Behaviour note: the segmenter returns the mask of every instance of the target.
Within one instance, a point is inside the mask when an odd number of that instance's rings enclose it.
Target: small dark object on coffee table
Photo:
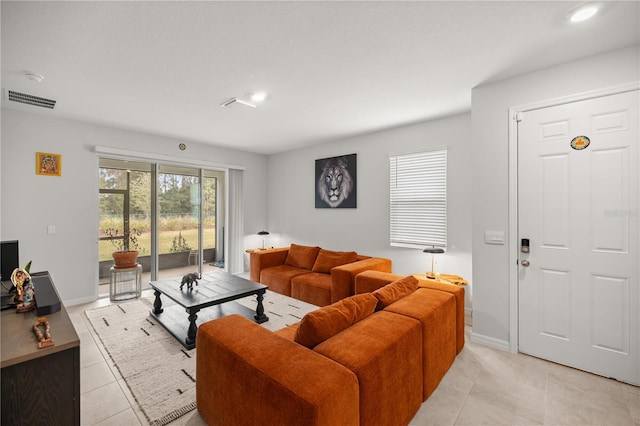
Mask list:
[[[190,273],[183,276],[180,287],[180,290],[182,290],[184,285],[187,284],[187,288],[188,290],[192,290],[194,282],[197,286],[198,284],[198,279],[201,279],[201,276],[196,273]]]

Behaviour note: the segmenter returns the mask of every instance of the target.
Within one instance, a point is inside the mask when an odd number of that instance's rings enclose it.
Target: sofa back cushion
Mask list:
[[[313,272],[326,273],[330,273],[332,268],[338,266],[354,262],[357,258],[357,254],[355,251],[349,252],[333,251],[320,249],[312,269]]]
[[[302,245],[291,244],[288,254],[284,264],[291,266],[310,270],[312,269],[317,257],[321,247],[300,246]]]
[[[378,302],[375,310],[378,311],[412,293],[417,289],[418,281],[414,276],[407,276],[386,285],[376,290],[372,293]]]
[[[370,315],[374,312],[378,301],[370,292],[343,299],[333,304],[308,313],[304,316],[296,332],[294,339],[297,343],[312,349],[315,346]]]

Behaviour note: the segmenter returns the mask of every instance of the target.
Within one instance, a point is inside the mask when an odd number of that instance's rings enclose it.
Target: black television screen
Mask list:
[[[4,281],[10,280],[12,273],[14,269],[19,267],[19,259],[18,240],[12,241],[4,241],[0,242],[0,270],[1,280]]]

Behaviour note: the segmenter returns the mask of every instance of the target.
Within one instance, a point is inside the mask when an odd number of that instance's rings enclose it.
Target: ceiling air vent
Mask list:
[[[42,107],[50,109],[54,109],[56,102],[55,100],[48,99],[39,97],[10,90],[8,90],[8,100],[26,104],[36,106]]]

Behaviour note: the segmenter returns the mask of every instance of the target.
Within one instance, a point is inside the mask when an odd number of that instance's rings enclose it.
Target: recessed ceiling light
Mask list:
[[[251,100],[255,102],[261,102],[265,100],[267,96],[268,95],[264,92],[256,92],[252,94],[251,95]]]
[[[574,11],[570,14],[570,21],[574,23],[581,22],[589,19],[595,15],[598,11],[598,6],[594,5],[588,5],[578,9]]]

